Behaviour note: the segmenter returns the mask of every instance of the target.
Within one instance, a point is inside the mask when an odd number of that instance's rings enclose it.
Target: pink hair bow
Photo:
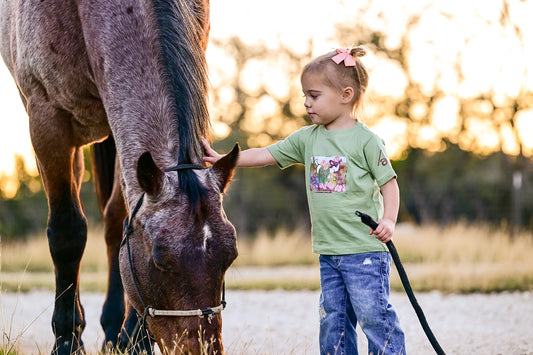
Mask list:
[[[346,67],[355,66],[356,64],[355,58],[352,56],[349,50],[341,48],[335,50],[340,54],[338,54],[331,58],[336,64],[340,64],[343,60]]]

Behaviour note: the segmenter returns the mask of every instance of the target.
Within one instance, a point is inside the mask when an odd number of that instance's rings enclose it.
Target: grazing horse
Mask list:
[[[220,305],[224,274],[237,255],[235,230],[222,210],[221,195],[231,177],[238,155],[238,147],[212,167],[203,167],[200,137],[209,134],[207,102],[208,81],[205,57],[209,28],[209,2],[203,0],[1,0],[0,5],[0,52],[16,83],[29,118],[30,136],[49,205],[47,236],[55,269],[56,295],[52,324],[55,340],[54,354],[76,354],[85,352],[82,337],[85,321],[79,293],[80,263],[87,239],[87,223],[79,197],[84,169],[82,147],[96,142],[92,150],[96,187],[104,222],[109,266],[108,287],[101,320],[105,335],[105,351],[116,348],[123,352],[151,352],[152,336],[164,353],[222,352],[220,312],[205,316],[153,316],[147,309],[170,310],[204,309]],[[127,223],[126,243],[121,244],[124,219]],[[134,346],[132,341],[141,334],[150,334]]]

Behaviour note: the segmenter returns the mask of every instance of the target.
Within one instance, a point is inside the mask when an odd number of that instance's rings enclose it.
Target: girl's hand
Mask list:
[[[207,162],[214,164],[215,163],[223,157],[223,155],[218,154],[210,145],[208,141],[203,137],[202,136],[201,140],[205,150],[207,156],[204,156],[203,159],[206,163]]]
[[[377,239],[384,243],[386,243],[391,240],[395,229],[395,223],[391,220],[387,219],[383,219],[378,222],[378,226],[376,230],[372,230],[370,231],[370,235],[374,234]]]

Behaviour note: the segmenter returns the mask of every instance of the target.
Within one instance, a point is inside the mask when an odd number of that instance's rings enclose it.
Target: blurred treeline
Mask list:
[[[392,154],[392,163],[397,172],[401,193],[400,221],[446,224],[458,220],[508,226],[511,234],[518,228],[533,229],[533,144],[523,132],[524,122],[533,120],[533,89],[524,78],[530,77],[531,62],[512,61],[513,72],[509,72],[505,56],[498,62],[497,57],[471,51],[472,46],[481,44],[486,35],[495,45],[502,40],[520,53],[530,53],[533,42],[513,16],[520,4],[502,0],[500,8],[475,14],[468,21],[482,25],[477,32],[466,31],[462,24],[461,16],[439,9],[437,3],[404,13],[376,11],[371,0],[352,13],[342,14],[352,19],[340,21],[331,43],[340,45],[363,44],[368,50],[370,84],[361,120],[378,134],[390,134],[385,139]],[[208,55],[216,58],[210,65],[212,91],[210,95],[215,147],[220,152],[229,151],[236,141],[243,148],[265,146],[285,137],[307,123],[299,81],[300,70],[311,57],[332,49],[317,48],[311,38],[297,50],[280,39],[276,48],[261,42],[247,44],[237,37],[212,39]],[[239,170],[225,198],[226,212],[241,236],[252,236],[259,230],[292,229],[309,225],[302,167],[292,167],[282,171],[273,167]],[[45,229],[47,213],[46,201],[39,178],[27,174],[23,161],[18,159],[16,172],[20,185],[14,196],[5,193],[6,177],[0,177],[0,235],[4,238],[21,237]],[[87,158],[85,183],[82,189],[85,210],[90,222],[100,223],[91,181],[89,162]],[[492,68],[481,78],[474,75],[476,55],[481,66],[490,58]],[[435,37],[434,21],[447,36]],[[392,30],[385,27],[394,18],[397,24]],[[452,37],[454,46],[442,42]]]
[[[517,226],[528,229],[533,229],[533,163],[526,159],[522,186],[518,191],[513,184],[513,170],[509,168],[517,157],[509,157],[500,152],[483,157],[460,149],[455,145],[450,144],[444,152],[432,153],[419,149],[410,149],[405,159],[393,161],[393,165],[398,174],[401,196],[400,222],[405,222],[445,224],[458,221],[471,222],[482,222],[511,228]],[[310,228],[302,167],[297,166],[282,170],[274,166],[265,168],[239,169],[223,202],[229,219],[235,224],[240,236],[252,236],[259,230],[275,231],[279,228],[290,230],[303,227]],[[16,173],[20,184],[15,196],[7,198],[4,190],[0,191],[0,236],[8,239],[25,237],[45,230],[48,210],[46,199],[39,177],[28,174],[23,160],[18,158]],[[90,171],[90,160],[86,159],[86,182],[82,185],[82,197],[85,211],[91,225],[101,223]],[[0,181],[0,187],[5,186],[4,176]]]

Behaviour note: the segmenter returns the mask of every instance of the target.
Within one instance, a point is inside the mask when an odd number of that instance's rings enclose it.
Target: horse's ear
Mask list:
[[[220,191],[224,192],[226,188],[233,175],[234,170],[239,156],[240,148],[238,144],[235,145],[231,152],[223,157],[212,166],[212,169],[216,174]]]
[[[156,195],[161,192],[162,187],[163,183],[163,173],[156,165],[150,153],[146,152],[140,156],[137,166],[137,178],[139,182],[141,188],[149,195]]]

